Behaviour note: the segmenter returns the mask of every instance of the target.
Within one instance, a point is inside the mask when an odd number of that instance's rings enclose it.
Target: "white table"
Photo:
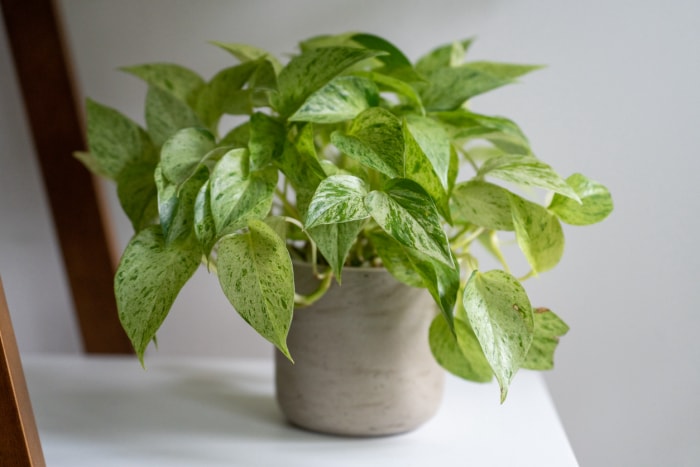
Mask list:
[[[134,357],[30,356],[23,358],[24,370],[48,467],[111,466],[281,466],[285,467],[382,466],[576,466],[577,463],[540,374],[522,371],[516,376],[505,405],[499,405],[497,388],[493,384],[479,385],[448,376],[443,406],[435,417],[416,431],[403,435],[370,439],[348,439],[306,432],[287,425],[275,404],[273,392],[273,372],[271,360],[243,360],[147,358],[147,371],[143,371]]]

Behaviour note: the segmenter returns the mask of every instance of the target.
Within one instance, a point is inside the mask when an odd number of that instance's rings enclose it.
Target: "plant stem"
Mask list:
[[[491,248],[492,248],[493,252],[503,267],[504,271],[510,274],[510,269],[500,248],[498,237],[496,231],[492,231],[489,236],[489,240]]]
[[[311,305],[317,301],[326,293],[329,288],[331,284],[333,275],[330,269],[322,277],[318,287],[315,291],[310,294],[306,295],[295,293],[295,305],[298,307],[308,306]]]
[[[281,201],[285,211],[285,213],[290,215],[299,220],[301,216],[295,206],[292,205],[288,200],[286,194],[286,186],[284,193],[276,186],[275,191],[277,196]]]

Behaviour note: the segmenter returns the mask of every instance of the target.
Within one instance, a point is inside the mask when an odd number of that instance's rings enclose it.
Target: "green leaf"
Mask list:
[[[219,143],[220,146],[229,146],[233,148],[243,148],[248,146],[250,135],[250,122],[246,121],[230,130],[224,137],[222,137]]]
[[[195,105],[197,95],[206,82],[195,72],[177,64],[163,63],[155,63],[153,64],[145,64],[121,68],[121,70],[140,78],[150,85],[157,87],[172,94],[178,99],[192,107]]]
[[[287,117],[293,114],[309,97],[313,93],[325,85],[334,78],[353,65],[363,60],[379,55],[381,52],[345,47],[327,47],[306,51],[295,57],[283,68],[278,77],[278,87],[279,93],[273,97],[273,104],[282,117]]]
[[[170,181],[177,185],[181,184],[191,176],[209,152],[215,148],[215,140],[213,135],[207,130],[200,128],[186,128],[180,130],[165,142],[161,150],[161,169],[164,176]]]
[[[115,278],[115,291],[119,318],[142,364],[145,350],[149,343],[155,339],[156,332],[161,326],[182,286],[187,282],[199,265],[200,254],[198,250],[176,243],[166,244],[159,226],[151,226],[136,234],[129,243],[121,259]]]
[[[556,194],[547,208],[557,215],[562,221],[572,225],[590,225],[601,221],[607,217],[613,210],[613,203],[612,198],[607,188],[601,184],[590,179],[581,174],[574,174],[566,179],[566,183],[575,191],[582,203],[578,203],[569,198]]]
[[[454,333],[443,315],[437,315],[430,326],[429,335],[429,342],[431,350],[436,360],[440,365],[451,373],[467,380],[478,382],[490,382],[494,373],[484,355],[473,331],[464,321],[455,321],[456,328]],[[455,332],[463,338],[458,342]]]
[[[462,106],[468,99],[513,82],[518,77],[539,68],[539,66],[502,64],[500,63],[474,62],[451,68],[440,68],[426,74],[429,83],[415,85],[419,91],[426,109],[438,111],[443,110],[454,110]]]
[[[445,157],[447,159],[437,161],[439,165],[444,165],[444,183],[436,172],[433,162],[426,152],[431,153],[434,158],[438,149],[443,150],[441,141],[433,135],[415,128],[412,129],[405,119],[403,127],[405,146],[405,168],[406,178],[413,180],[423,187],[435,202],[438,209],[444,218],[451,222],[447,191],[450,150],[449,142],[445,139],[444,150],[437,154],[441,159]],[[421,138],[422,145],[416,140],[415,134]]]
[[[209,257],[212,249],[217,240],[216,232],[216,228],[213,215],[211,208],[211,194],[209,181],[207,181],[201,187],[195,199],[194,210],[194,231],[204,256]]]
[[[249,136],[249,141],[248,146],[250,153],[251,168],[254,170],[261,169],[274,160],[278,158],[282,151],[286,140],[286,133],[284,125],[279,122],[275,119],[263,113],[257,112],[250,117]]]
[[[242,89],[260,65],[261,61],[251,61],[227,68],[217,73],[206,85],[199,94],[196,106],[197,113],[201,116],[203,122],[212,132],[216,132],[219,120],[223,114],[248,114],[252,112],[251,96],[249,91]]]
[[[482,177],[486,175],[503,180],[525,186],[529,186],[542,188],[553,191],[567,197],[579,202],[579,198],[574,189],[567,184],[549,165],[539,160],[532,156],[510,155],[504,155],[486,161],[479,170],[478,176]]]
[[[279,73],[282,67],[279,61],[269,52],[263,49],[250,45],[238,43],[227,43],[215,41],[211,41],[212,44],[222,48],[232,54],[242,62],[255,61],[259,59],[266,59],[272,64],[276,73]]]
[[[220,283],[225,295],[243,319],[251,325],[258,333],[271,342],[286,356],[291,360],[286,341],[292,318],[295,292],[292,263],[284,243],[273,229],[263,222],[251,219],[248,224],[248,232],[226,237],[220,241],[218,249],[218,273]]]
[[[342,269],[348,254],[364,224],[364,220],[358,220],[334,224],[328,224],[311,227],[307,231],[316,244],[318,249],[329,264],[338,282],[341,283]]]
[[[218,236],[232,232],[245,226],[249,219],[262,219],[269,213],[277,180],[277,171],[271,167],[261,171],[249,172],[249,155],[246,149],[235,149],[228,152],[216,165],[210,177],[211,203],[211,208]]]
[[[511,194],[510,195],[512,217],[518,245],[535,273],[543,272],[553,268],[560,260],[563,254],[565,241],[561,225],[558,219],[541,206]]]
[[[366,196],[365,203],[367,208],[372,217],[383,230],[400,243],[407,247],[421,252],[451,267],[453,262],[447,238],[441,226],[436,206],[433,201],[423,188],[415,182],[407,179],[392,179],[387,182],[383,191],[372,191]]]
[[[342,152],[366,166],[379,171],[391,177],[402,177],[404,173],[404,145],[402,125],[399,119],[383,108],[373,107],[363,112],[354,119],[347,133],[334,132],[331,136],[331,142]]]
[[[430,118],[414,115],[406,115],[406,123],[409,131],[423,152],[430,162],[435,173],[438,177],[444,188],[448,189],[448,176],[450,160],[450,147],[449,136],[440,124]],[[409,165],[407,162],[407,171]]]
[[[333,175],[321,181],[312,199],[306,214],[305,224],[307,228],[325,224],[334,224],[365,219],[370,216],[364,205],[364,199],[367,194],[367,187],[364,181],[352,175]]]
[[[406,247],[392,238],[384,232],[378,231],[370,232],[370,238],[385,266],[397,279],[410,285],[426,287],[450,325],[459,289],[460,277],[459,267],[453,257],[451,264],[447,265],[430,257],[419,251]],[[419,276],[420,282],[416,279],[415,274]]]
[[[515,154],[527,154],[531,152],[528,139],[516,123],[506,118],[482,115],[461,109],[452,111],[438,112],[434,114],[444,125],[451,138],[455,140],[467,141],[474,139],[483,139],[489,141],[497,147],[504,151]]]
[[[194,127],[203,127],[205,126],[194,111],[184,102],[179,99],[173,94],[158,87],[154,86],[150,86],[146,96],[145,112],[145,116],[147,128],[153,142],[156,146],[160,146],[180,129]]]
[[[377,56],[377,60],[383,64],[383,67],[376,70],[381,73],[395,77],[405,81],[419,81],[423,78],[415,71],[411,62],[403,53],[403,52],[390,42],[378,36],[370,34],[360,33],[351,36],[351,40],[370,50],[380,51],[385,52],[385,54]]]
[[[546,308],[538,308],[534,310],[534,336],[532,344],[525,360],[520,367],[535,370],[549,370],[554,367],[554,363],[553,359],[555,350],[559,342],[559,337],[564,335],[568,332],[569,328],[559,317],[550,310]]]
[[[82,160],[88,158],[91,162],[86,165],[94,171],[112,179],[116,179],[121,171],[129,164],[144,159],[152,159],[152,148],[148,137],[138,125],[128,118],[114,109],[88,99],[86,103],[87,121],[87,137],[90,153],[90,157],[83,155],[78,158]]]
[[[425,74],[429,74],[440,68],[456,67],[462,65],[465,53],[473,42],[473,39],[465,39],[467,40],[457,41],[443,45],[433,50],[419,59],[416,64],[416,70],[420,73]]]
[[[370,107],[377,106],[379,102],[379,92],[374,82],[364,78],[353,76],[341,76],[334,79],[310,96],[288,120],[293,121],[305,121],[319,123],[335,123],[353,119],[360,113]]]
[[[483,181],[473,180],[457,184],[454,188],[451,198],[451,208],[453,219],[456,223],[464,224],[468,223],[494,230],[514,231],[509,193],[506,189]]]
[[[527,294],[517,279],[504,271],[495,270],[484,273],[474,271],[467,282],[463,297],[463,309],[459,309],[455,319],[468,322],[473,330],[501,388],[501,403],[505,400],[510,382],[528,353],[533,337],[534,324],[533,313]]]
[[[161,227],[165,238],[166,244],[187,239],[194,235],[194,206],[197,195],[202,185],[206,182],[208,175],[207,169],[202,168],[179,187],[165,178],[162,173],[161,167],[157,167],[154,173],[157,188],[158,206]]]
[[[117,192],[120,203],[125,213],[131,222],[133,229],[137,232],[154,223],[158,216],[157,188],[154,177],[155,163],[151,161],[142,161],[127,165],[121,170],[117,178]]]

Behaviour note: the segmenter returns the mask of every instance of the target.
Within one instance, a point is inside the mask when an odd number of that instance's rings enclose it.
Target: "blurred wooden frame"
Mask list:
[[[7,466],[44,466],[45,462],[23,372],[1,280],[0,277],[0,465]]]
[[[0,0],[5,26],[42,176],[50,204],[54,224],[82,336],[84,350],[90,353],[133,353],[132,348],[119,322],[113,288],[115,261],[108,228],[104,225],[101,213],[100,198],[92,176],[71,154],[86,147],[80,109],[76,104],[71,72],[64,47],[57,7],[52,0]]]

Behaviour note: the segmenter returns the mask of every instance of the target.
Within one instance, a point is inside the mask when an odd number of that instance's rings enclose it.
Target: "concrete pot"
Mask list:
[[[313,431],[350,436],[374,436],[395,434],[412,430],[434,416],[442,397],[444,373],[432,357],[428,342],[428,330],[436,308],[427,291],[407,286],[398,282],[385,269],[347,268],[343,271],[341,287],[334,282],[329,291],[313,306],[296,309],[287,343],[296,364],[292,364],[280,353],[276,352],[276,391],[280,408],[291,423]],[[297,290],[304,293],[314,290],[317,284],[308,265],[295,265],[295,278]]]

